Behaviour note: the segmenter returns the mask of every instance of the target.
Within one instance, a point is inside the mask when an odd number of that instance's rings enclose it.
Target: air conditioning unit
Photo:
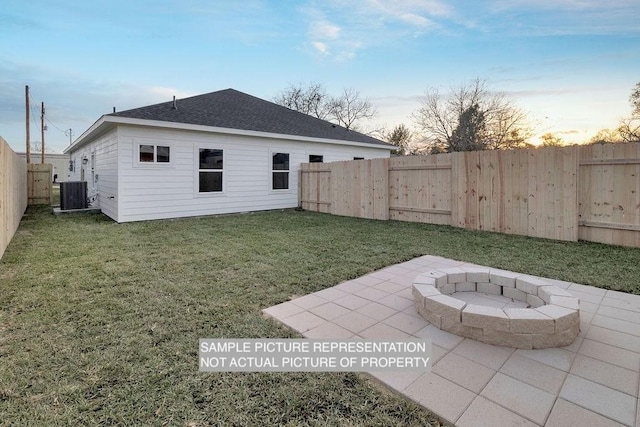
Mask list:
[[[88,207],[87,200],[87,183],[84,181],[68,181],[60,183],[60,209],[63,210],[85,209]]]

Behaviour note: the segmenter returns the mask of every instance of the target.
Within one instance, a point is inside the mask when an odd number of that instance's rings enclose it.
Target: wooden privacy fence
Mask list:
[[[25,161],[19,158],[17,154],[11,149],[5,140],[0,137],[0,259],[16,231],[27,206],[27,167]]]
[[[321,164],[317,163],[303,164],[300,173],[299,205],[304,209],[341,215],[385,220],[389,219],[451,225],[465,228],[572,241],[580,239],[620,245],[640,247],[640,143],[628,144],[611,144],[525,150],[464,152],[427,156],[402,157]]]

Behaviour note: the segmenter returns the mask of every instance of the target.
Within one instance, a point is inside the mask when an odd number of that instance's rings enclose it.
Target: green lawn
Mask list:
[[[71,424],[190,425],[422,425],[436,422],[427,411],[378,387],[363,376],[352,374],[206,374],[197,372],[197,346],[199,337],[295,337],[294,333],[261,316],[261,309],[288,300],[293,295],[302,295],[420,255],[432,254],[506,269],[640,294],[640,250],[586,243],[568,243],[410,223],[372,221],[293,211],[276,212],[125,224],[117,224],[101,215],[52,216],[49,209],[29,209],[0,264],[0,423],[23,425]]]

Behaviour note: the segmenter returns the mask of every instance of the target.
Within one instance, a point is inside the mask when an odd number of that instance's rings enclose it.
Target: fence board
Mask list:
[[[465,172],[465,158],[462,156],[452,156],[451,160],[452,164],[451,174],[452,178],[451,189],[451,225],[458,227],[465,228],[466,226],[465,220],[466,216],[466,202],[467,176]]]
[[[372,219],[388,220],[390,215],[389,210],[389,159],[376,159],[371,161],[372,163],[371,178],[373,187],[372,190],[374,201],[372,213]]]
[[[539,212],[539,208],[538,205],[542,196],[537,193],[541,191],[540,184],[540,179],[538,175],[538,170],[539,168],[537,164],[545,151],[541,151],[538,156],[534,156],[534,152],[529,152],[527,158],[527,168],[528,184],[527,223],[527,231],[526,235],[539,237],[539,233],[536,232],[538,225],[538,217],[535,213]]]
[[[466,215],[465,216],[465,227],[478,230],[480,226],[479,215],[479,199],[478,178],[480,166],[479,156],[479,152],[471,152],[467,153],[460,153],[465,159],[465,171],[467,178],[466,182],[467,186],[465,190],[466,197],[465,204]]]
[[[516,151],[503,152],[501,164],[501,179],[500,183],[502,190],[502,197],[503,203],[502,208],[502,220],[500,232],[507,233],[516,233],[517,231],[515,209],[517,205],[514,195],[514,184],[513,180],[505,179],[505,176],[511,176],[515,167],[516,157],[515,155]]]
[[[518,150],[516,153],[517,161],[515,174],[513,174],[508,178],[513,180],[514,184],[517,188],[516,198],[517,206],[518,227],[516,234],[528,235],[528,215],[529,203],[528,180],[528,154],[526,150]],[[514,176],[526,176],[527,180],[521,179],[513,179]]]
[[[5,140],[0,137],[0,258],[1,258],[15,233],[27,206],[27,171],[26,162],[17,155],[9,146]]]

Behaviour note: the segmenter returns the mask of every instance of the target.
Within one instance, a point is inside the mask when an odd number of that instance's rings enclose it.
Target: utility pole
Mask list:
[[[44,102],[42,102],[41,105],[41,164],[45,164],[45,126],[44,122],[45,118],[45,109]]]
[[[73,133],[71,128],[65,131],[65,135],[69,137],[69,145],[71,145],[72,141],[72,137]]]
[[[27,84],[25,87],[26,110],[26,161],[28,165],[30,162],[30,116],[29,93],[29,87]]]

